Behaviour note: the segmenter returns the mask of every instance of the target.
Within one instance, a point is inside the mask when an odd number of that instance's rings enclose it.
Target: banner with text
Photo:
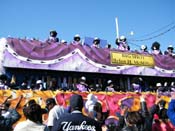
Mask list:
[[[130,65],[141,66],[145,66],[154,67],[154,65],[155,65],[153,56],[149,55],[141,54],[133,53],[119,52],[111,51],[110,54],[111,60],[111,64],[124,65]]]

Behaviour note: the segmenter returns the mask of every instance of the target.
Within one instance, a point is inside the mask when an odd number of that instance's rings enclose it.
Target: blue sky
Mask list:
[[[175,28],[164,34],[158,37],[154,38],[154,36],[161,34],[175,25],[175,0],[107,0],[50,0],[0,0],[0,14],[1,18],[0,23],[0,37],[6,37],[9,35],[13,37],[18,37],[22,38],[26,36],[27,37],[31,38],[35,37],[43,40],[47,39],[49,35],[49,31],[53,29],[57,30],[59,39],[64,39],[68,41],[72,41],[74,35],[79,33],[82,38],[86,37],[98,37],[107,41],[112,44],[112,47],[115,47],[116,29],[115,18],[118,17],[119,27],[119,34],[127,37],[130,45],[132,49],[139,48],[138,46],[142,44],[146,44],[149,50],[154,41],[160,42],[162,51],[166,50],[167,46],[171,43],[175,47]],[[130,31],[134,31],[134,35],[130,35]],[[136,39],[140,41],[130,41]],[[148,38],[152,39],[141,41]]]

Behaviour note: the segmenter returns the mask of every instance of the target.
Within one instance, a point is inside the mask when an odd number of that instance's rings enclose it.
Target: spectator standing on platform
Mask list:
[[[157,92],[159,96],[163,95],[166,96],[170,96],[171,94],[170,90],[171,92],[171,88],[169,84],[167,83],[169,82],[165,82],[163,86],[161,83],[157,83],[157,84],[161,84],[160,85],[157,90]]]
[[[68,78],[64,77],[62,82],[61,85],[61,90],[65,91],[70,90],[68,88],[68,84],[67,79]]]
[[[47,125],[50,130],[51,130],[54,125],[55,121],[57,121],[60,117],[62,115],[65,113],[66,113],[66,111],[63,106],[57,105],[55,99],[53,98],[48,98],[46,101],[46,106],[49,112],[48,117]]]
[[[81,38],[79,34],[76,34],[73,39],[72,45],[73,43],[73,45],[77,45],[81,44]]]
[[[93,41],[92,47],[100,48],[100,39],[97,37],[95,37]]]
[[[160,49],[160,43],[156,42],[155,41],[152,45],[151,50],[152,48],[152,54],[158,55],[162,55],[162,53]]]
[[[164,53],[166,55],[171,56],[175,56],[175,53],[173,52],[174,48],[172,45],[169,45],[167,49]]]
[[[97,82],[95,86],[96,86],[96,91],[99,92],[97,91],[102,91],[103,89],[103,83],[101,78],[98,78]]]
[[[111,92],[115,92],[114,85],[112,81],[113,80],[108,80],[107,82],[107,86],[105,90],[106,91]]]
[[[44,88],[42,80],[37,80],[36,83],[34,90],[44,90]]]
[[[139,93],[137,92],[141,92],[141,86],[140,85],[136,83],[132,83],[132,85],[133,91]]]
[[[141,53],[148,53],[147,48],[147,46],[145,45],[141,45],[140,50]]]
[[[138,77],[134,77],[132,81],[132,82],[131,86],[133,91],[138,93],[139,92],[143,91],[142,90],[141,82],[143,81],[142,78]]]
[[[170,91],[173,92],[175,91],[175,85],[174,81],[172,81],[170,87]]]
[[[119,40],[117,37],[116,41],[117,49],[122,50],[127,50],[125,51],[129,50],[129,46],[128,46],[126,37],[124,36],[120,36]]]
[[[52,78],[49,85],[48,89],[50,90],[54,90],[54,91],[58,89],[58,86],[56,78]]]
[[[109,42],[105,47],[105,48],[110,49],[111,49],[111,44]]]
[[[102,131],[102,129],[99,124],[98,122],[93,119],[82,114],[82,109],[84,104],[83,103],[83,99],[81,95],[75,94],[73,95],[72,95],[70,99],[70,103],[71,113],[69,114],[64,115],[60,117],[60,118],[53,127],[52,131],[71,131],[69,130],[76,131],[76,130],[83,131]]]
[[[79,85],[78,83],[76,86],[78,90],[78,91],[82,92],[87,91],[89,91],[89,87],[87,83],[86,82],[86,77],[82,76],[80,79]]]
[[[50,33],[50,35],[48,41],[51,42],[59,42],[59,38],[57,38],[57,32],[55,30],[51,30]]]
[[[61,42],[59,43],[67,45],[67,41],[65,40],[61,40]]]
[[[21,85],[20,84],[20,89],[23,90],[27,90],[28,88],[28,79],[29,78],[25,77]]]

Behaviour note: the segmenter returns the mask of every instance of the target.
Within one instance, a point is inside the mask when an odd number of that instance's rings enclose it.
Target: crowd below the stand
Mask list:
[[[22,131],[26,130],[31,131],[88,131],[175,131],[175,92],[171,92],[171,100],[168,104],[168,109],[164,106],[168,103],[160,97],[158,95],[155,102],[149,109],[146,102],[146,98],[144,94],[140,94],[140,109],[136,111],[131,110],[125,102],[121,103],[120,108],[120,112],[116,112],[116,116],[110,116],[110,105],[106,104],[107,106],[106,112],[102,110],[102,105],[98,98],[95,94],[91,93],[88,94],[85,101],[82,96],[78,93],[72,94],[69,100],[69,105],[66,107],[58,104],[55,98],[47,98],[45,102],[45,108],[41,107],[33,98],[27,101],[23,108],[23,114],[26,120],[20,121],[21,116],[17,110],[18,109],[18,105],[14,108],[10,108],[10,102],[7,100],[0,104],[0,127],[1,131]],[[47,114],[48,116],[46,121],[43,120],[43,114]],[[83,112],[83,108],[87,112],[85,113]]]
[[[140,50],[136,50],[136,52],[144,53],[148,53],[156,55],[165,55],[170,56],[174,58],[175,54],[174,52],[174,48],[172,44],[171,44],[168,46],[166,51],[162,52],[160,48],[160,46],[161,46],[159,42],[155,41],[153,44],[152,42],[151,51],[149,52],[146,44],[145,46],[144,44],[140,46]],[[123,51],[130,51],[130,47],[128,43],[127,38],[125,36],[121,36],[118,38],[116,38],[115,43],[117,47],[116,49]],[[55,30],[51,30],[53,31],[50,31],[50,35],[47,41],[48,42],[58,42],[62,44],[66,44],[69,43],[65,40],[59,40],[58,36],[57,38],[57,32]],[[76,34],[73,38],[73,42],[72,40],[71,44],[76,45],[82,45],[86,44],[86,42],[85,44],[83,40],[82,42],[80,35],[78,34]],[[96,37],[94,37],[91,47],[101,48],[100,41],[101,41],[100,38]],[[111,49],[111,44],[106,44],[106,48]]]
[[[22,131],[26,129],[30,130],[43,131],[71,131],[69,130],[78,131],[101,131],[99,130],[108,131],[175,131],[175,86],[173,81],[170,86],[166,81],[163,86],[162,83],[157,83],[156,87],[144,88],[142,86],[142,82],[143,82],[141,78],[135,78],[132,82],[130,91],[142,94],[140,97],[140,103],[141,107],[139,111],[133,111],[124,103],[120,105],[120,112],[115,114],[117,116],[109,116],[110,112],[110,105],[108,105],[106,113],[102,111],[102,106],[98,99],[92,92],[95,91],[101,91],[101,86],[97,86],[96,88],[90,87],[86,82],[86,77],[82,76],[79,81],[74,88],[73,91],[84,92],[88,92],[87,100],[85,101],[83,100],[81,95],[73,95],[70,99],[70,105],[66,108],[56,102],[54,98],[48,98],[45,103],[46,103],[46,108],[42,108],[35,100],[29,100],[23,108],[23,113],[27,120],[15,124],[21,117],[17,110],[18,106],[16,106],[14,110],[10,108],[10,102],[6,101],[0,105],[0,114],[1,112],[0,121],[0,128],[3,131],[11,131],[15,123],[14,131]],[[154,105],[150,108],[147,107],[144,94],[141,93],[144,91],[157,92],[157,97]],[[107,85],[103,91],[112,92],[121,91],[120,89],[116,88],[114,82],[111,80],[107,80]],[[5,85],[7,79],[5,75],[1,75],[0,80],[0,86],[2,90],[9,89],[9,84]],[[43,90],[43,84],[42,80],[37,80],[35,86],[31,90]],[[165,95],[171,98],[168,108],[169,109],[165,108],[166,103],[167,102],[160,97]],[[42,120],[42,114],[48,114],[48,122]],[[23,83],[17,90],[27,89],[28,86]],[[59,89],[65,91],[71,91],[65,86],[61,86],[65,88]],[[86,115],[81,112],[84,107],[87,113]]]

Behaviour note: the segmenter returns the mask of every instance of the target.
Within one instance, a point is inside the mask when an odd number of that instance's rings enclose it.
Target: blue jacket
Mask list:
[[[170,120],[175,127],[175,99],[172,99],[169,104],[167,112],[167,114]]]

